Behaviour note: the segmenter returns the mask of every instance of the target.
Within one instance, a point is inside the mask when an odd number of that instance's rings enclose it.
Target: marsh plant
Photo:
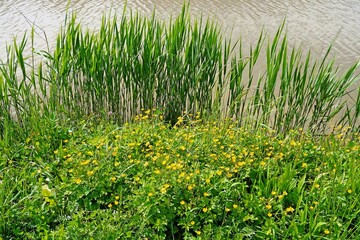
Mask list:
[[[288,43],[284,22],[273,36],[262,31],[256,43],[248,48],[242,41],[224,38],[217,24],[211,20],[190,19],[188,5],[184,5],[180,15],[166,23],[157,19],[154,13],[149,19],[125,10],[121,16],[104,16],[100,28],[96,31],[85,30],[74,14],[67,15],[53,48],[34,50],[35,28],[30,33],[6,48],[6,58],[0,62],[0,239],[273,239],[356,239],[360,234],[359,172],[360,142],[359,134],[360,110],[359,62],[343,70],[335,66],[330,47],[321,60],[312,59],[310,52],[303,54],[302,49]],[[265,59],[265,65],[262,69],[261,59]]]
[[[203,122],[199,113],[190,119],[179,118],[173,129],[161,120],[162,116],[151,110],[145,110],[134,122],[120,127],[103,119],[90,118],[71,121],[63,125],[45,120],[43,129],[33,129],[26,138],[10,146],[3,146],[0,161],[0,238],[8,239],[233,239],[357,239],[360,233],[359,220],[360,212],[359,180],[360,135],[345,136],[344,129],[319,140],[301,130],[290,130],[286,137],[266,128],[254,131],[236,127],[237,122]]]
[[[35,116],[80,116],[92,113],[113,112],[113,118],[120,122],[127,122],[142,109],[150,109],[154,108],[164,110],[166,121],[174,123],[184,110],[194,114],[199,111],[203,117],[209,116],[226,117],[237,119],[239,125],[256,128],[266,126],[279,132],[284,132],[296,128],[306,128],[313,132],[323,133],[332,126],[347,125],[355,130],[359,128],[360,103],[358,70],[359,62],[346,69],[338,69],[330,55],[331,46],[321,60],[312,60],[310,52],[303,54],[301,48],[289,45],[283,23],[273,37],[263,31],[260,35],[258,41],[245,52],[241,39],[235,41],[224,37],[214,21],[200,19],[190,20],[188,5],[184,5],[180,15],[166,23],[157,19],[154,13],[150,19],[131,12],[127,14],[125,10],[121,16],[104,16],[98,31],[91,31],[82,27],[74,13],[67,16],[58,36],[53,50],[31,51],[30,58],[23,55],[28,45],[32,46],[34,39],[34,29],[28,39],[25,35],[21,42],[15,41],[6,48],[7,58],[3,60],[0,66],[0,92],[1,118],[0,123],[1,135],[8,134],[4,126],[23,124]],[[266,68],[255,71],[262,52],[266,61]]]

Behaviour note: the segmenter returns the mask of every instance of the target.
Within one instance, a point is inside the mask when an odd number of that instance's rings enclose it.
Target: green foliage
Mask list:
[[[359,234],[358,225],[360,190],[359,172],[360,138],[356,134],[345,138],[341,129],[326,137],[317,139],[301,130],[292,131],[285,137],[265,129],[254,131],[236,127],[236,121],[201,122],[199,114],[178,119],[174,127],[162,122],[163,116],[156,111],[147,110],[137,117],[134,123],[121,126],[96,118],[72,122],[62,125],[53,122],[41,132],[34,131],[24,139],[4,149],[1,156],[0,188],[0,236],[5,239],[33,238],[74,239],[236,239],[250,238],[263,239],[311,238],[332,239],[355,239]]]
[[[129,122],[142,109],[159,109],[163,111],[167,122],[174,124],[183,110],[193,114],[200,112],[202,118],[216,117],[218,118],[229,117],[237,119],[239,126],[249,126],[255,129],[265,126],[284,133],[296,128],[308,128],[314,133],[325,133],[333,126],[351,126],[354,132],[359,129],[359,62],[346,69],[338,69],[330,57],[331,46],[320,62],[310,58],[310,52],[303,56],[301,48],[294,46],[290,47],[284,29],[285,21],[272,38],[264,32],[260,34],[259,39],[246,54],[241,39],[234,41],[223,37],[216,23],[212,21],[200,19],[191,20],[188,5],[184,5],[181,13],[167,24],[157,19],[154,12],[151,18],[142,17],[135,13],[126,14],[125,8],[120,18],[116,16],[104,16],[99,30],[95,32],[83,29],[82,24],[78,23],[75,14],[67,16],[58,36],[53,51],[35,50],[31,48],[29,57],[25,56],[28,39],[25,34],[20,43],[16,41],[6,49],[7,57],[0,65],[0,133],[3,138],[9,138],[17,128],[30,129],[29,123],[43,117],[63,119],[98,114],[112,113],[112,118],[119,123]],[[259,68],[259,59],[266,59],[266,65],[263,69]],[[34,29],[30,36],[32,47],[34,40]]]
[[[124,11],[121,17],[104,17],[99,30],[95,32],[84,30],[75,15],[67,16],[58,36],[54,52],[31,49],[30,56],[25,56],[28,40],[26,36],[6,48],[7,58],[0,63],[0,239],[242,239],[247,238],[266,239],[311,238],[330,239],[352,239],[359,235],[359,172],[360,140],[358,135],[360,110],[359,62],[346,69],[338,69],[330,57],[331,46],[320,61],[312,60],[310,53],[303,55],[300,48],[289,47],[283,23],[273,38],[262,32],[256,44],[245,54],[242,42],[223,38],[217,25],[210,20],[190,19],[188,5],[184,5],[180,15],[166,24],[155,17],[147,18]],[[258,70],[259,60],[266,59],[266,68]],[[31,47],[34,41],[34,30],[30,33]]]

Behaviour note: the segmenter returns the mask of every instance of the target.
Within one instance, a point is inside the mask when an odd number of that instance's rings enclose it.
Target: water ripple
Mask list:
[[[225,0],[197,0],[190,3],[192,16],[206,15],[219,21],[227,35],[232,31],[234,36],[242,36],[244,40],[250,43],[255,42],[263,26],[271,33],[275,32],[280,23],[286,18],[288,35],[292,42],[314,50],[314,54],[321,54],[333,40],[337,58],[347,64],[359,59],[360,53],[360,6],[357,0]],[[5,42],[9,42],[15,34],[21,36],[25,30],[30,29],[31,23],[35,23],[46,32],[50,39],[54,39],[64,19],[67,7],[67,1],[57,0],[30,0],[26,1],[14,0],[12,1],[0,1],[0,48],[4,48]],[[93,28],[97,28],[101,20],[101,15],[112,9],[113,13],[122,14],[125,1],[107,0],[98,1],[94,0],[73,0],[68,7],[70,11],[76,11],[79,18],[83,23]],[[181,10],[183,0],[127,0],[127,9],[137,10],[141,13],[149,16],[156,7],[157,16],[163,19],[169,19],[171,15],[177,15]]]

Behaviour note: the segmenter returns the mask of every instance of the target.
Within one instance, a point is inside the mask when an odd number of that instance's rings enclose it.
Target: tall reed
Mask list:
[[[200,19],[190,20],[189,5],[184,4],[181,13],[167,24],[157,19],[155,13],[149,18],[143,17],[136,13],[124,11],[121,16],[104,16],[98,31],[85,30],[77,20],[76,14],[67,15],[65,23],[59,34],[53,51],[41,51],[40,63],[36,64],[33,60],[35,52],[27,59],[24,54],[27,43],[27,37],[7,47],[7,58],[0,64],[0,129],[2,138],[8,134],[6,129],[12,124],[24,126],[35,116],[58,118],[108,112],[119,122],[131,121],[133,116],[140,113],[142,109],[151,109],[155,108],[163,110],[166,120],[174,124],[184,111],[194,114],[199,111],[204,117],[214,114],[218,117],[232,117],[238,120],[239,125],[255,128],[267,127],[283,133],[295,128],[306,128],[315,133],[323,133],[333,125],[351,126],[354,130],[359,129],[360,103],[360,88],[356,87],[357,97],[349,98],[350,89],[359,83],[359,63],[340,71],[330,56],[331,46],[320,61],[312,59],[310,51],[304,55],[301,48],[289,45],[284,28],[285,21],[271,40],[265,31],[261,32],[258,41],[245,52],[241,39],[234,42],[228,38],[224,38],[218,26],[214,21]],[[257,70],[261,58],[267,60],[265,69]],[[33,43],[34,29],[30,38]]]

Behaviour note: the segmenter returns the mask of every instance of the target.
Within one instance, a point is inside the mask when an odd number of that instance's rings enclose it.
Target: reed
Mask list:
[[[321,60],[312,59],[310,52],[303,54],[302,49],[288,43],[284,21],[272,39],[265,31],[261,32],[258,41],[245,53],[241,39],[234,41],[223,37],[220,29],[214,21],[200,19],[190,20],[189,5],[184,4],[181,14],[167,24],[157,19],[155,13],[149,19],[131,11],[128,15],[125,8],[121,16],[104,16],[99,31],[91,31],[82,27],[74,14],[66,16],[66,20],[60,31],[53,51],[40,49],[38,57],[33,49],[29,58],[25,57],[28,38],[25,34],[20,42],[16,41],[6,49],[7,57],[0,65],[0,129],[2,137],[9,136],[10,126],[26,127],[28,123],[37,118],[64,118],[111,112],[113,119],[120,123],[131,121],[133,117],[144,109],[160,109],[164,114],[165,120],[174,124],[184,111],[191,115],[200,112],[202,118],[213,115],[219,118],[230,117],[237,119],[239,125],[254,128],[267,127],[283,133],[296,128],[305,128],[315,133],[325,133],[332,126],[350,126],[354,131],[359,130],[360,102],[360,87],[356,88],[357,96],[349,97],[350,90],[359,83],[359,62],[344,70],[336,67],[334,59],[330,57],[331,46]],[[258,72],[257,67],[262,54],[266,60],[266,67]],[[30,35],[30,41],[34,41],[34,29]],[[34,58],[40,59],[39,64]]]

